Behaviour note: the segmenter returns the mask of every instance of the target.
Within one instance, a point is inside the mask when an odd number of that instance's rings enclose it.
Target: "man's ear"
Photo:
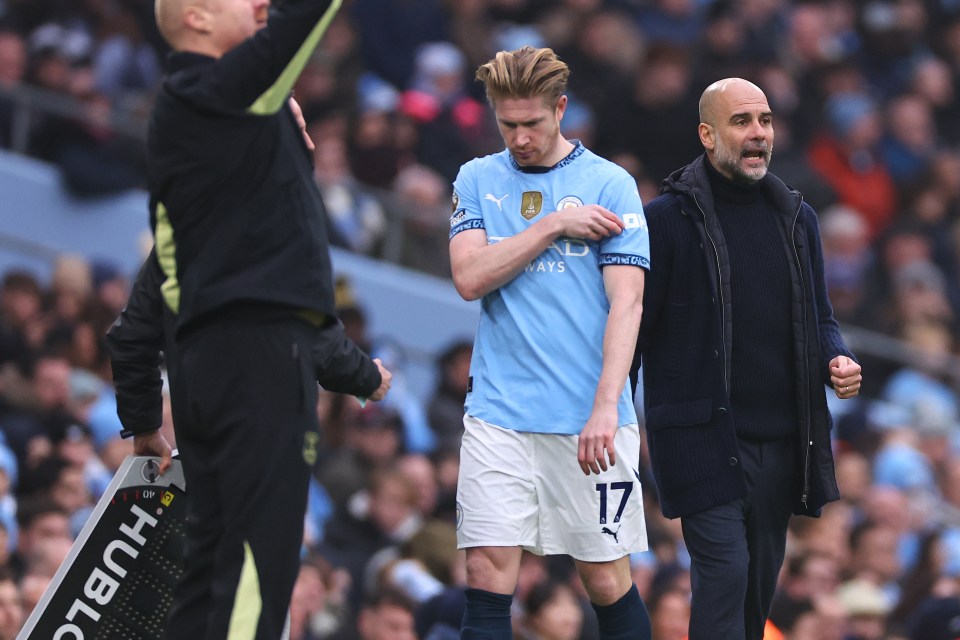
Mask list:
[[[212,26],[212,14],[204,7],[196,5],[188,5],[184,10],[184,23],[189,30],[205,33],[210,33]]]
[[[557,104],[555,110],[555,114],[557,118],[558,122],[562,120],[564,114],[568,103],[568,99],[567,95],[561,95],[558,99]]]
[[[713,150],[715,146],[715,130],[711,125],[701,122],[698,128],[698,132],[700,140],[704,148],[708,150]]]

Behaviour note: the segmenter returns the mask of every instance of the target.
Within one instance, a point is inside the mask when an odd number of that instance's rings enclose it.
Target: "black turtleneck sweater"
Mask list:
[[[732,307],[731,400],[733,420],[739,437],[753,440],[768,441],[793,436],[796,432],[796,413],[790,272],[774,209],[763,195],[762,182],[751,185],[734,182],[724,177],[707,162],[715,209],[722,229],[730,260]]]

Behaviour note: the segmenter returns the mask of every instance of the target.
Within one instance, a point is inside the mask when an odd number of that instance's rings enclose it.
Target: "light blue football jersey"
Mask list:
[[[509,283],[483,297],[471,365],[471,386],[466,399],[466,412],[487,422],[518,431],[578,435],[589,418],[602,366],[602,345],[609,306],[602,279],[602,266],[621,263],[649,269],[649,236],[635,180],[622,168],[600,157],[576,141],[574,151],[552,168],[520,168],[507,150],[470,161],[462,167],[455,182],[450,237],[468,229],[485,228],[489,244],[520,233],[550,212],[586,204],[599,204],[620,216],[626,227],[623,232],[598,242],[560,237]],[[618,403],[619,426],[638,422],[627,383]]]

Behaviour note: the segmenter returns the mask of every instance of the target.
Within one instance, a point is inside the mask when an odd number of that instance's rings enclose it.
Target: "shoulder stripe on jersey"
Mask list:
[[[155,211],[156,227],[154,231],[157,259],[166,278],[161,286],[161,290],[165,303],[175,313],[179,313],[180,287],[177,279],[176,246],[173,231],[166,208],[162,203],[158,202]]]
[[[305,67],[328,27],[341,5],[342,0],[333,0],[327,10],[309,34],[300,48],[271,87],[255,100],[253,104],[247,108],[248,112],[255,115],[265,115],[276,113],[285,104],[298,77]]]

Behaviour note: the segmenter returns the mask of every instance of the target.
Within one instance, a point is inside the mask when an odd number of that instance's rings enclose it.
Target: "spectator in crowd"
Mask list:
[[[399,470],[393,467],[376,471],[371,474],[368,488],[355,495],[343,511],[338,511],[327,527],[324,539],[319,551],[336,566],[347,570],[351,577],[350,605],[355,610],[373,585],[378,567],[369,574],[365,570],[376,553],[409,540],[421,528],[422,520],[417,510],[417,497],[415,485]]]
[[[828,127],[809,147],[809,162],[837,194],[840,202],[855,209],[863,215],[870,227],[871,238],[876,238],[888,227],[894,215],[897,202],[894,182],[883,160],[879,147],[883,133],[882,120],[875,101],[863,93],[840,93],[830,97],[825,106],[825,116]]]
[[[854,209],[841,205],[835,205],[822,212],[820,218],[821,236],[823,244],[825,277],[829,297],[837,320],[841,322],[849,322],[853,320],[862,302],[867,271],[871,258],[869,228],[863,217]]]
[[[623,94],[612,97],[598,114],[598,120],[606,125],[597,133],[597,147],[600,152],[609,155],[625,152],[636,158],[645,174],[658,184],[674,170],[693,159],[700,150],[696,136],[681,127],[680,122],[688,123],[696,118],[696,101],[691,82],[693,73],[689,50],[660,43],[645,50],[642,64],[638,65],[631,81],[624,88]]]
[[[416,634],[414,630],[414,604],[404,595],[395,591],[383,590],[364,602],[359,612],[357,623],[358,635],[359,640],[416,640]]]
[[[330,226],[331,244],[349,249],[357,253],[375,255],[380,253],[383,240],[387,230],[387,222],[383,207],[376,197],[355,179],[351,173],[345,139],[332,135],[312,135],[316,129],[310,128],[311,136],[314,142],[314,174],[323,197]]]
[[[431,518],[437,515],[439,488],[437,478],[437,471],[432,461],[424,454],[409,453],[400,457],[397,461],[397,467],[411,482],[416,490],[418,510],[422,518]]]
[[[41,316],[43,311],[43,296],[39,282],[29,273],[21,271],[12,271],[5,274],[0,289],[0,317],[4,327],[15,335],[15,340],[24,344],[21,348],[31,347],[35,349],[42,345],[45,335],[45,324]]]
[[[450,42],[431,42],[419,46],[415,54],[414,72],[408,88],[400,95],[400,111],[415,124],[417,142],[415,150],[418,162],[437,172],[446,182],[453,182],[460,165],[471,158],[495,150],[492,143],[493,129],[484,105],[466,92],[467,71],[464,54]]]
[[[15,640],[22,624],[25,619],[21,602],[21,597],[16,583],[12,575],[5,569],[0,569],[0,640]]]
[[[428,411],[429,422],[437,437],[437,448],[444,451],[459,452],[460,443],[463,432],[463,408],[469,385],[469,370],[473,349],[472,342],[456,341],[441,352],[437,360],[438,372],[436,388],[429,402]]]
[[[578,72],[570,77],[570,93],[579,96],[592,111],[606,112],[609,101],[623,95],[643,58],[645,42],[643,37],[622,10],[614,8],[601,8],[596,11],[573,17],[580,28],[574,30],[574,40],[558,52]]]
[[[653,635],[653,640],[682,640],[686,638],[689,625],[690,611],[690,599],[687,591],[670,586],[652,592],[648,595],[647,602],[650,612]]]
[[[523,601],[524,615],[520,623],[520,633],[514,636],[526,640],[578,640],[581,636],[581,629],[583,621],[583,614],[572,589],[565,584],[549,580],[534,585],[529,591]]]
[[[59,539],[72,540],[69,522],[69,514],[58,504],[52,500],[41,495],[29,500],[24,500],[20,502],[17,514],[18,528],[17,548],[10,558],[9,566],[20,579],[28,570],[30,558],[34,551],[47,539]]]
[[[393,215],[399,216],[402,221],[402,244],[400,264],[440,276],[450,276],[450,265],[447,243],[450,194],[449,182],[445,181],[442,176],[431,168],[418,164],[411,164],[400,171],[394,184],[396,209]]]
[[[357,491],[368,488],[371,474],[390,466],[402,450],[402,423],[398,413],[373,405],[360,409],[355,402],[349,404],[348,416],[345,420],[345,437],[344,446],[327,455],[317,477],[330,496],[336,512],[345,508]]]
[[[903,188],[916,184],[928,169],[933,161],[937,148],[938,135],[933,110],[929,103],[920,96],[908,93],[894,98],[886,104],[885,112],[886,124],[886,135],[881,143],[881,155],[893,181],[902,192]]]
[[[414,161],[415,156],[414,149],[415,139],[401,135],[400,118],[398,114],[400,95],[398,90],[378,76],[369,72],[360,77],[357,85],[358,105],[349,134],[351,166],[354,174],[359,181],[367,185],[389,190],[402,167]]]

